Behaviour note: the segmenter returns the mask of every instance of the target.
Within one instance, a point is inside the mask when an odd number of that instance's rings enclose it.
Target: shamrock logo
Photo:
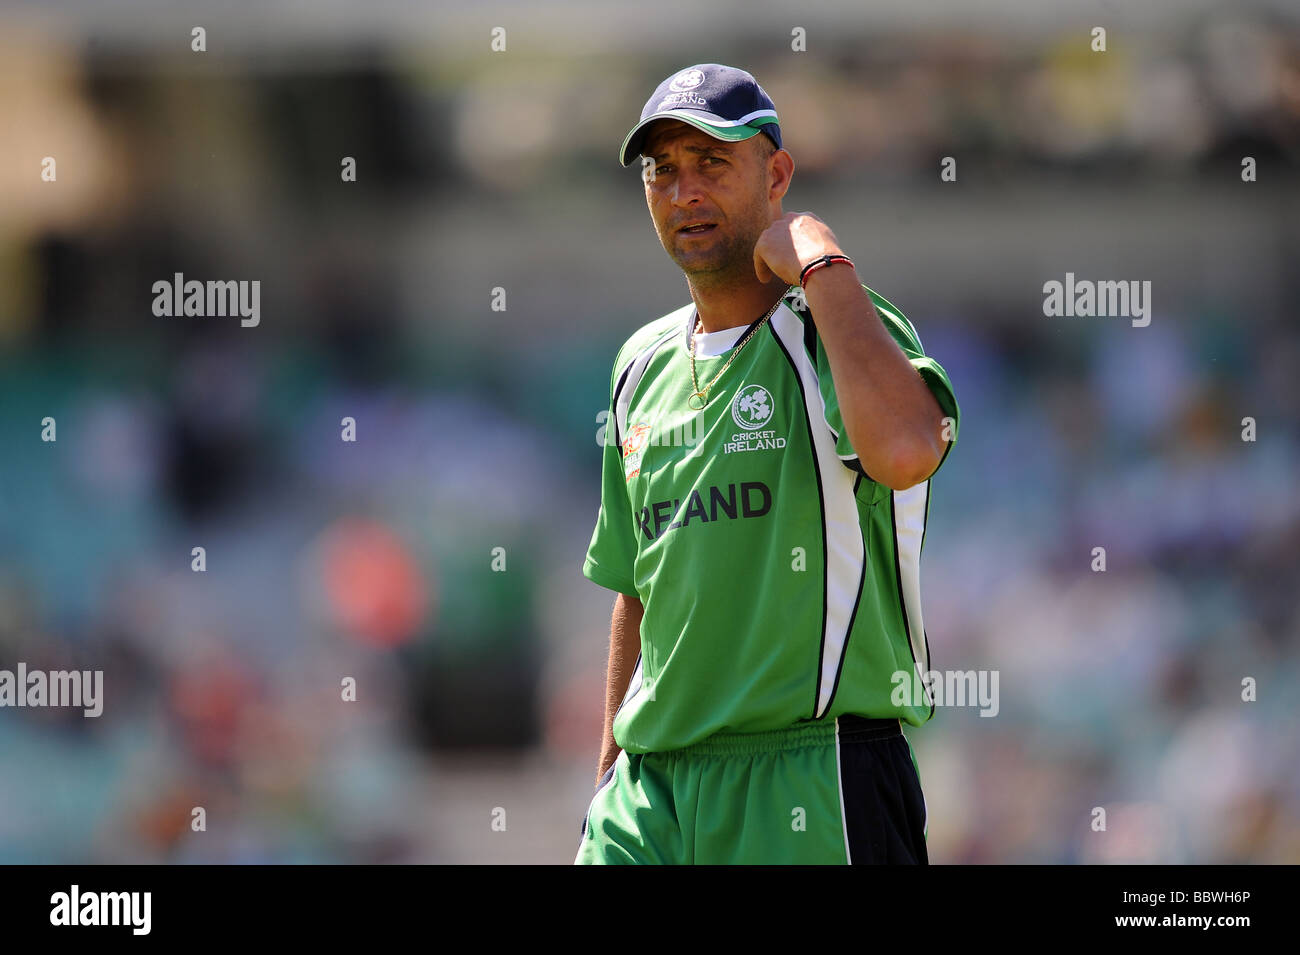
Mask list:
[[[761,385],[752,384],[744,387],[738,392],[733,402],[732,410],[733,418],[739,426],[748,430],[755,430],[762,427],[770,421],[773,411],[770,392]]]

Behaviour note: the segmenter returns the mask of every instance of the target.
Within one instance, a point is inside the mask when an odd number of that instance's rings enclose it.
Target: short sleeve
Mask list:
[[[610,401],[603,429],[601,499],[597,519],[583,566],[583,574],[597,584],[620,593],[637,596],[634,580],[634,565],[637,552],[636,527],[629,500],[615,415],[613,385],[611,381]]]
[[[863,286],[870,296],[882,321],[891,335],[933,393],[945,417],[951,419],[950,436],[939,466],[943,463],[957,438],[960,420],[960,411],[949,377],[938,361],[924,354],[918,335],[909,320],[888,302],[868,288]],[[827,354],[818,335],[814,332],[817,370],[821,395],[826,411],[826,422],[836,439],[836,453],[847,467],[870,478],[862,469],[857,453],[852,446],[845,431]]]

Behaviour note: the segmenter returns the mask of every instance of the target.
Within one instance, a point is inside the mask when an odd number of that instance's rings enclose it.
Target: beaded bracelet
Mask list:
[[[808,276],[816,270],[831,264],[837,261],[843,261],[853,266],[852,260],[847,255],[835,253],[824,255],[814,260],[803,267],[800,274],[800,286],[804,287]]]

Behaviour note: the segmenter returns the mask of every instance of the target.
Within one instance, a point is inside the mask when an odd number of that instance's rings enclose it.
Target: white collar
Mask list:
[[[692,308],[684,327],[684,332],[686,336],[695,335],[695,353],[697,358],[718,357],[733,348],[753,323],[699,334],[695,334],[694,329],[698,326],[698,311]],[[785,303],[783,299],[772,314],[772,319]],[[689,350],[690,342],[688,337],[684,342],[684,346]]]
[[[711,332],[695,334],[695,354],[697,358],[716,357],[725,353],[735,346],[749,326],[743,325]]]

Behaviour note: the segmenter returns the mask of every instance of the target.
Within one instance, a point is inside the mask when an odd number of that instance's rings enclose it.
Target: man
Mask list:
[[[693,302],[637,330],[619,351],[612,372],[600,511],[584,566],[586,577],[617,592],[611,629],[605,730],[596,793],[584,821],[578,863],[927,863],[927,817],[915,758],[899,722],[920,726],[933,715],[933,701],[902,692],[930,668],[917,579],[932,477],[955,439],[959,412],[947,374],[922,349],[914,328],[894,306],[864,285],[827,224],[810,213],[782,213],[795,164],[782,142],[774,104],[748,72],[705,63],[672,75],[653,94],[619,152],[624,167],[642,153],[645,196],[661,244],[686,277]]]

